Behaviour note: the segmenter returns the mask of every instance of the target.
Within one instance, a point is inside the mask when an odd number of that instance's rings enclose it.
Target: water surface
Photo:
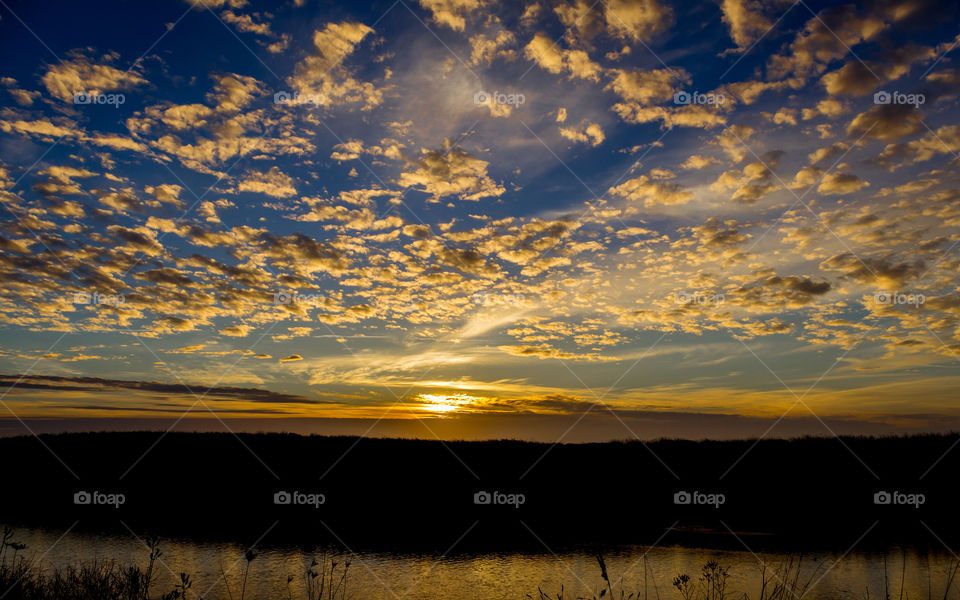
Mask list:
[[[489,600],[521,599],[530,594],[536,598],[538,588],[554,595],[563,587],[567,599],[598,594],[604,585],[596,558],[587,550],[466,554],[423,554],[372,552],[355,553],[329,548],[263,547],[249,566],[246,598],[304,598],[305,573],[314,558],[338,561],[338,574],[346,561],[350,561],[347,579],[348,596],[356,599],[459,600],[474,598]],[[806,596],[809,600],[865,597],[884,598],[885,586],[890,588],[890,597],[900,597],[900,573],[905,564],[904,598],[928,598],[928,584],[932,597],[942,598],[952,565],[950,553],[896,547],[884,552],[817,553],[802,556],[802,578],[814,581]],[[648,598],[680,598],[670,582],[680,573],[687,573],[696,579],[706,561],[716,561],[730,569],[728,592],[739,599],[744,591],[751,598],[759,598],[761,563],[771,570],[785,561],[799,558],[798,554],[780,553],[756,555],[746,550],[732,551],[666,545],[657,547],[621,546],[607,552],[606,563],[617,597],[622,583],[627,594],[634,591],[644,598],[644,579]],[[246,566],[245,547],[237,544],[196,542],[182,539],[161,539],[162,552],[155,592],[169,591],[181,571],[190,574],[194,582],[192,598],[200,595],[209,599],[237,598]],[[136,536],[99,536],[82,533],[20,528],[13,538],[29,545],[25,553],[49,569],[95,561],[114,561],[147,565],[148,549]]]

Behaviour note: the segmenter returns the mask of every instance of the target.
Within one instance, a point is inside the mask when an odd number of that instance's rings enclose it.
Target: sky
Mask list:
[[[672,2],[665,0],[402,0],[344,4],[311,0],[169,0],[85,3],[2,0],[0,9],[0,386],[0,433],[173,427],[461,438],[513,437],[548,441],[938,431],[959,428],[960,244],[958,5],[918,0],[839,3],[739,0]]]

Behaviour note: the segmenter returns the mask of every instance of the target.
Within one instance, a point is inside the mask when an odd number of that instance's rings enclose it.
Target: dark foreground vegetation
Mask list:
[[[453,442],[264,434],[205,434],[136,432],[49,435],[0,439],[3,468],[0,513],[7,522],[68,527],[76,521],[78,530],[127,532],[121,521],[143,534],[182,535],[196,539],[229,537],[248,544],[270,529],[266,543],[349,539],[355,550],[387,545],[390,549],[445,548],[473,523],[480,523],[461,544],[475,549],[532,546],[595,543],[651,543],[669,529],[665,543],[728,544],[742,550],[731,530],[758,550],[784,542],[793,549],[809,545],[845,549],[873,525],[860,546],[898,542],[938,544],[930,530],[946,542],[960,538],[960,520],[956,519],[960,454],[957,435],[903,437],[702,442],[671,440],[593,444],[550,445],[515,441]],[[79,492],[124,495],[121,505],[75,504]],[[523,504],[475,503],[479,492],[522,495]],[[723,496],[723,504],[675,504],[680,493]],[[323,503],[275,503],[280,492],[299,493],[300,501],[322,494]],[[899,494],[891,504],[876,504],[876,495]],[[911,496],[922,494],[923,503],[897,503]]]
[[[254,591],[256,582],[248,579],[251,564],[258,556],[251,549],[244,557],[245,565],[235,573],[228,574],[221,569],[216,585],[206,587],[193,585],[193,575],[183,572],[167,591],[159,589],[157,573],[164,552],[155,538],[146,542],[144,564],[82,563],[65,569],[49,570],[23,553],[25,546],[15,541],[12,529],[5,528],[0,543],[0,597],[11,600],[198,600],[281,598],[288,600],[337,600],[360,599],[351,589],[351,583],[364,573],[350,572],[350,559],[317,557],[304,569],[302,584],[292,586],[295,576],[288,576],[285,589],[277,589],[265,596]],[[697,574],[678,573],[669,581],[658,581],[650,575],[644,558],[635,568],[642,574],[632,587],[624,583],[624,575],[609,572],[602,553],[596,553],[599,574],[592,579],[594,591],[590,596],[572,595],[561,583],[558,590],[537,589],[536,594],[517,591],[516,597],[535,600],[630,600],[671,598],[683,600],[786,600],[805,598],[831,568],[822,563],[806,566],[801,555],[772,564],[757,556],[762,565],[751,584],[759,591],[753,596],[730,585],[731,569],[715,561],[706,562]],[[946,600],[960,596],[957,580],[960,564],[959,559],[951,562],[941,582],[928,579],[927,591],[918,598]],[[890,576],[884,561],[883,582],[874,582],[874,595],[881,598],[904,597],[905,570]],[[870,600],[872,592],[869,583],[860,598]]]
[[[145,567],[135,564],[124,565],[113,562],[103,563],[80,563],[67,569],[45,570],[41,564],[20,553],[26,546],[13,540],[13,530],[5,527],[0,545],[0,597],[11,600],[175,600],[228,598],[242,600],[259,597],[252,593],[248,594],[248,577],[250,564],[258,556],[251,549],[245,556],[246,567],[239,575],[231,576],[221,570],[219,584],[204,591],[193,589],[192,574],[182,573],[169,591],[163,592],[157,589],[157,573],[163,552],[156,538],[146,541],[149,553]],[[302,593],[297,596],[309,600],[346,600],[350,563],[322,556],[313,560],[303,574]],[[278,597],[293,600],[292,575],[287,582],[287,590],[279,591]]]
[[[830,568],[821,563],[807,568],[801,555],[776,564],[768,564],[758,557],[764,563],[757,576],[756,587],[759,591],[753,596],[741,590],[736,590],[730,583],[731,569],[715,561],[705,563],[698,574],[679,573],[666,585],[649,576],[644,562],[642,566],[642,580],[634,588],[624,585],[622,576],[618,577],[608,572],[603,556],[596,556],[600,572],[600,579],[596,593],[588,597],[567,595],[562,586],[559,592],[537,589],[537,595],[527,594],[526,599],[533,600],[640,600],[667,598],[691,600],[798,600],[808,597]],[[898,582],[895,573],[892,577],[885,566],[882,580],[874,591],[868,584],[859,598],[869,600],[874,596],[888,600],[895,596],[900,600],[909,600],[909,592],[905,593],[905,572],[901,571]],[[956,576],[960,570],[960,559],[951,563],[944,581],[930,582],[924,594],[913,598],[920,600],[947,600],[958,596]],[[823,594],[821,589],[821,597],[832,597],[830,593]]]

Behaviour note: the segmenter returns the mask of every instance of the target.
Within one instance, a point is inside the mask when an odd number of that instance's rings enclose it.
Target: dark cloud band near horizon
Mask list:
[[[580,419],[578,415],[474,415],[428,420],[428,428],[415,419],[333,418],[308,418],[273,415],[236,417],[229,412],[223,412],[222,422],[200,408],[174,424],[181,415],[165,417],[121,417],[26,418],[23,423],[13,419],[0,419],[0,437],[31,435],[24,423],[36,434],[77,433],[107,431],[151,431],[161,435],[165,432],[230,433],[291,433],[304,435],[359,436],[370,438],[410,438],[428,440],[490,440],[513,439],[547,443],[581,443],[668,439],[714,440],[785,439],[806,437],[863,436],[889,436],[932,433],[947,434],[960,432],[960,420],[942,415],[925,415],[911,419],[909,423],[889,424],[859,420],[828,419],[822,422],[813,417],[794,416],[781,420],[744,417],[733,415],[683,414],[660,414],[651,412],[631,415],[619,415],[623,422],[597,415]]]

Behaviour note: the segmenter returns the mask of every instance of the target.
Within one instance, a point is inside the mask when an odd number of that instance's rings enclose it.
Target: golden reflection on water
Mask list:
[[[555,596],[563,585],[566,597],[598,595],[604,585],[595,558],[584,552],[545,554],[514,553],[442,556],[372,553],[359,556],[327,554],[327,560],[351,561],[347,579],[349,597],[364,599],[401,597],[405,600],[520,599],[529,594],[536,596],[538,587]],[[632,591],[643,597],[646,570],[646,594],[651,598],[679,597],[670,584],[676,575],[686,572],[695,580],[704,564],[711,559],[731,568],[727,589],[733,597],[759,598],[761,567],[752,553],[665,546],[652,549],[643,558],[646,547],[621,548],[606,557],[607,568],[617,597],[621,586],[628,596]],[[162,539],[163,556],[156,569],[158,577],[152,592],[159,594],[169,591],[182,570],[193,577],[193,594],[211,599],[237,597],[246,564],[244,547],[236,544],[214,544]],[[138,539],[77,534],[53,531],[20,529],[13,538],[28,545],[27,557],[41,558],[45,568],[76,566],[78,562],[109,561],[146,565],[148,551]],[[841,559],[838,554],[812,554],[803,556],[803,576],[817,582],[805,596],[805,600],[833,600],[837,598],[863,598],[868,587],[871,597],[884,597],[884,558],[882,554],[852,552]],[[308,551],[289,549],[263,549],[250,564],[246,598],[305,598],[305,575],[314,555]],[[949,554],[895,549],[888,554],[886,566],[890,587],[899,598],[901,566],[906,559],[904,597],[928,597],[928,564],[932,597],[943,597],[951,563]],[[769,570],[792,556],[766,554],[762,557]]]

